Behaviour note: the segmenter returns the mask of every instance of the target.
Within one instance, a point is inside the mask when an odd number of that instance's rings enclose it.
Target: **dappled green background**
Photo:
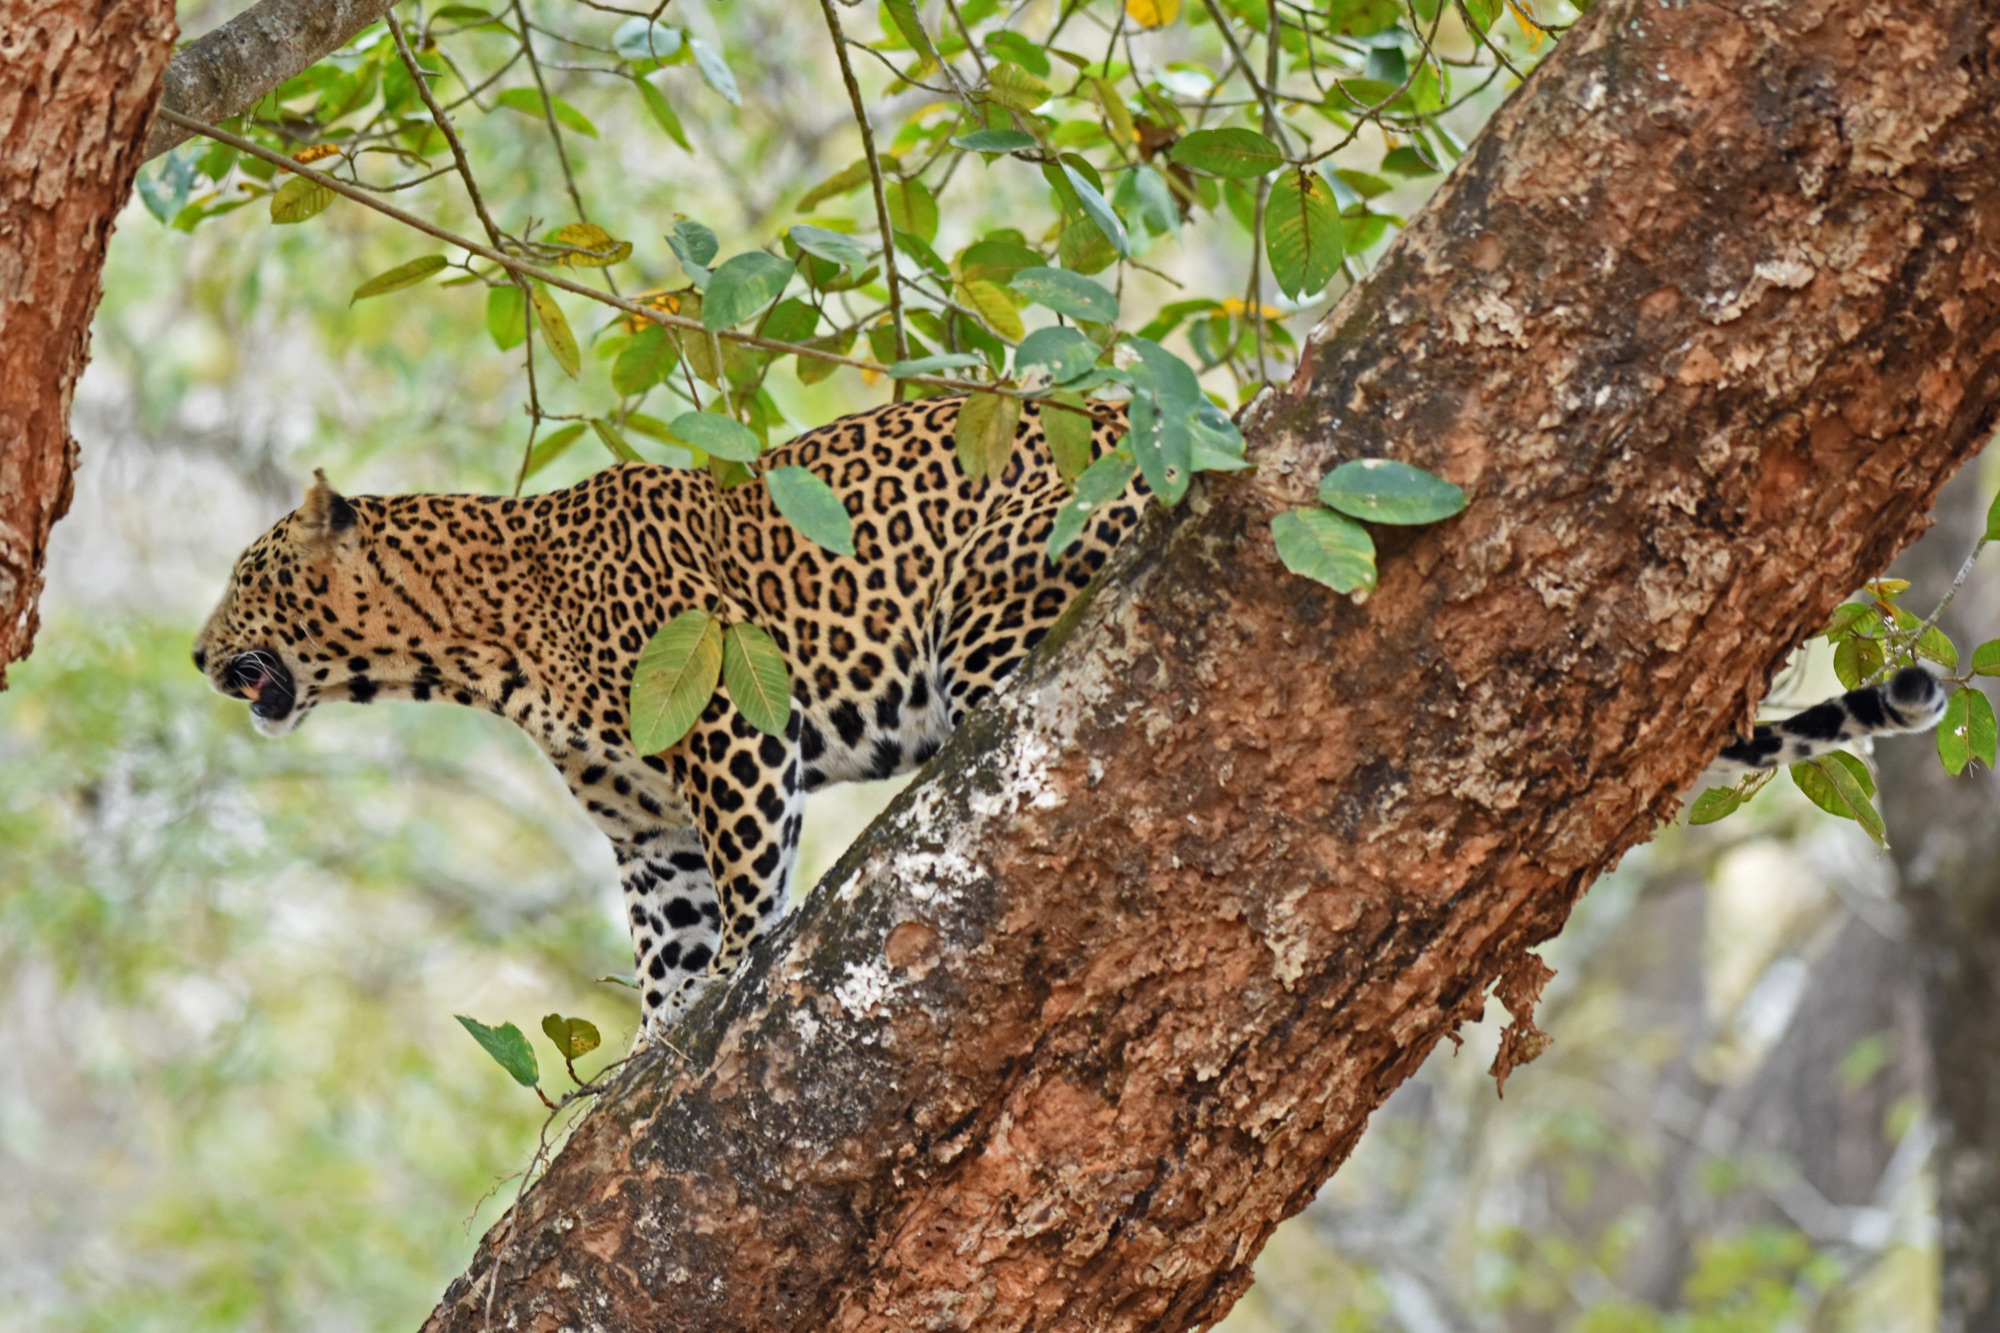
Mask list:
[[[184,231],[134,205],[120,222],[74,428],[84,447],[76,509],[57,529],[40,645],[0,700],[0,1327],[29,1329],[391,1329],[415,1326],[515,1188],[545,1117],[462,1033],[455,1012],[533,1029],[551,1009],[592,1018],[608,1039],[587,1070],[623,1048],[637,1016],[630,993],[601,978],[630,966],[609,852],[530,743],[498,719],[415,704],[324,710],[282,743],[256,737],[240,704],[214,696],[187,661],[188,644],[241,546],[290,507],[315,466],[348,492],[508,489],[528,436],[520,358],[489,341],[484,288],[432,285],[350,305],[357,283],[439,246],[340,201],[304,225],[275,227],[259,199]],[[1890,898],[1885,869],[1860,834],[1779,792],[1716,831],[1670,834],[1593,892],[1551,957],[1562,971],[1542,1019],[1559,1044],[1493,1099],[1490,1024],[1439,1056],[1379,1117],[1355,1162],[1271,1246],[1231,1330],[1925,1328],[1933,1299],[1918,1043],[1893,1012],[1815,1066],[1881,1178],[1866,1215],[1800,1206],[1786,1148],[1712,1126],[1757,1124],[1747,1092],[1797,1029],[1804,996],[1844,931]],[[677,215],[704,221],[734,250],[771,241],[808,187],[854,160],[859,144],[813,11],[778,0],[735,0],[726,7],[677,2],[669,16],[724,52],[742,92],[739,109],[683,62],[658,72],[694,151],[673,144],[623,81],[560,65],[595,57],[554,45],[551,79],[601,134],[571,142],[592,218],[637,246],[628,292],[682,280],[660,237]],[[1241,299],[1250,255],[1239,206],[1225,200],[1212,221],[1146,236],[1120,283],[1130,328],[1173,301]],[[508,226],[572,213],[540,122],[505,108],[460,118],[482,181]],[[1053,215],[1041,176],[1005,159],[964,161],[941,189],[941,256],[998,227],[1041,227]],[[1138,45],[1168,78],[1216,86],[1216,114],[1233,115],[1216,29],[1196,7]],[[808,385],[787,362],[765,381],[774,405],[800,427],[886,400],[890,387],[847,371]],[[608,317],[562,297],[586,349],[578,382],[542,370],[543,406],[555,414],[606,412],[609,364],[590,344]],[[876,789],[815,800],[802,881],[808,884],[884,796]],[[860,59],[883,138],[923,132],[941,98],[890,89],[885,66]],[[465,233],[477,225],[448,179],[395,195],[397,202]],[[1436,175],[1388,178],[1368,207],[1388,220],[1417,207]],[[618,17],[536,4],[547,26],[604,44]],[[564,485],[610,460],[587,437],[530,484]],[[1294,303],[1262,290],[1298,337],[1345,287],[1344,273],[1324,295]],[[1503,78],[1447,118],[1467,139],[1512,80]],[[1395,145],[1364,135],[1340,162],[1370,172]],[[1509,20],[1493,30],[1518,62],[1545,49]],[[866,199],[853,194],[814,216],[867,228]],[[1395,22],[1397,6],[1328,4],[1321,11]],[[845,20],[878,46],[887,27],[868,5]],[[1053,6],[1009,9],[1023,32],[1047,31]],[[1240,386],[1217,364],[1203,383],[1232,404]],[[1348,264],[1362,271],[1392,230],[1385,222]],[[193,5],[182,22],[196,32],[223,12]],[[1359,77],[1374,47],[1342,53]],[[1183,326],[1171,345],[1205,362]]]

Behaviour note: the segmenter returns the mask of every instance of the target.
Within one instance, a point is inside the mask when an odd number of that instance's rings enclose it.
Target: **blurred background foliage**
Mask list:
[[[357,285],[440,246],[340,199],[294,226],[270,220],[271,176],[197,144],[154,166],[117,232],[74,427],[84,449],[76,507],[57,530],[40,644],[0,703],[0,1239],[0,1326],[27,1329],[390,1329],[417,1324],[516,1186],[546,1117],[457,1027],[454,1012],[527,1029],[549,1009],[591,1018],[607,1036],[585,1073],[623,1049],[637,1017],[629,991],[598,979],[630,965],[609,852],[529,742],[498,719],[405,704],[332,712],[274,745],[188,665],[188,644],[241,546],[292,505],[314,466],[350,492],[511,489],[531,437],[573,416],[628,423],[646,400],[611,383],[621,321],[564,296],[584,351],[574,381],[541,363],[532,421],[521,349],[496,350],[485,282],[349,300]],[[1496,1098],[1486,1074],[1498,1023],[1471,1028],[1384,1108],[1352,1163],[1270,1245],[1229,1330],[1890,1330],[1933,1326],[1938,1276],[1925,1032],[1893,863],[1789,790],[1714,828],[1670,830],[1594,890],[1548,955],[1561,972],[1540,1018],[1557,1045]],[[910,301],[912,353],[983,344],[953,309],[965,248],[1000,231],[1116,287],[1122,328],[1167,342],[1232,409],[1368,265],[1572,12],[1549,5],[1280,1],[1284,66],[1265,100],[1244,80],[1266,51],[1261,2],[932,3],[913,8],[937,52],[921,56],[890,5],[843,11],[875,133],[938,204]],[[566,122],[564,155],[591,220],[634,246],[629,269],[570,266],[595,281],[685,291],[693,278],[664,242],[677,217],[702,221],[734,252],[780,242],[800,218],[869,241],[867,190],[797,204],[862,154],[820,15],[781,0],[675,1],[676,56],[657,68],[619,54],[630,13],[540,1],[495,11],[517,26],[501,33],[463,6],[403,14],[489,90],[456,114],[484,192],[509,234],[540,239],[579,213],[545,120],[494,97],[536,85],[509,50],[530,21],[550,91],[595,133]],[[1034,115],[1035,150],[1080,153],[1111,182],[1144,169],[1187,194],[1188,220],[1161,216],[1153,190],[1105,188],[1134,253],[1080,259],[1079,215],[1031,162],[948,148],[965,128],[962,89],[1006,63],[1033,75],[1058,24],[1077,48],[1118,65],[1111,97],[1085,78]],[[1279,130],[1293,162],[1345,143],[1312,166],[1344,217],[1340,264],[1306,291],[1278,287],[1259,216],[1275,180],[1179,174],[1110,103],[1179,135],[1198,125]],[[338,159],[377,184],[442,165],[377,28],[241,130],[294,152],[303,138],[424,153]],[[723,404],[774,437],[886,400],[884,377],[766,359]],[[809,884],[887,795],[848,787],[815,799],[800,883]],[[480,226],[449,175],[387,196],[463,235]],[[536,474],[531,490],[564,485],[611,460],[588,436]],[[872,279],[827,302],[867,340],[888,296]],[[228,16],[221,4],[183,5],[189,35]],[[712,384],[648,387],[708,404]],[[634,79],[667,98],[676,135]],[[1827,692],[1821,663],[1795,698]]]

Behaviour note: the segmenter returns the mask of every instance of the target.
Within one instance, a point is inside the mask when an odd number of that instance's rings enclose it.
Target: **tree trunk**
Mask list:
[[[172,0],[0,0],[0,689],[8,666],[32,649],[49,533],[69,504],[77,448],[67,428],[73,387],[86,362],[89,326],[100,295],[100,274],[114,218],[128,196],[176,30]]]
[[[1923,746],[1883,750],[1881,796],[1911,927],[1907,956],[1922,982],[1938,1141],[1932,1158],[1937,1185],[1942,1275],[1940,1333],[1975,1333],[2000,1327],[2000,1065],[1993,1059],[1993,1017],[2000,1012],[2000,793],[1990,772],[1974,770],[1954,780]],[[1914,583],[1911,606],[1929,605],[1947,589],[1955,571],[1984,531],[1987,492],[1968,475],[1945,494],[1937,532],[1899,564],[1897,572]],[[1940,621],[1967,657],[1978,642],[2000,636],[2000,591],[1990,583],[1990,570],[1971,582]]]
[[[1318,330],[1297,377],[1247,414],[1256,473],[1207,486],[1121,549],[1101,589],[830,874],[793,921],[674,1036],[684,1055],[645,1053],[623,1071],[523,1203],[490,1233],[427,1327],[508,1328],[1171,1329],[1217,1320],[1249,1282],[1251,1261],[1277,1221],[1305,1204],[1353,1145],[1372,1109],[1497,988],[1518,1018],[1510,1051],[1533,1054],[1529,1011],[1546,971],[1526,950],[1555,932],[1591,878],[1651,832],[1748,711],[1785,652],[1916,532],[1940,484],[1989,434],[2000,377],[2000,25],[1992,0],[1897,11],[1856,1],[1675,7],[1607,0],[1581,21],[1373,272]],[[1376,454],[1433,467],[1469,489],[1471,508],[1437,529],[1381,533],[1381,589],[1360,607],[1282,570],[1266,527],[1340,459]]]

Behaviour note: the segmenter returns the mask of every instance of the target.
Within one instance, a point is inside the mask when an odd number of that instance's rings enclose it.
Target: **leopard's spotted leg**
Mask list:
[[[658,1033],[692,1003],[707,980],[720,943],[720,915],[701,842],[693,825],[668,826],[615,844],[633,941],[637,980],[643,998],[644,1032]]]
[[[801,718],[795,708],[785,736],[771,736],[754,728],[724,695],[718,693],[674,756],[675,769],[701,839],[720,909],[720,938],[709,973],[720,977],[733,971],[748,948],[785,910],[802,826],[805,795],[799,741]]]

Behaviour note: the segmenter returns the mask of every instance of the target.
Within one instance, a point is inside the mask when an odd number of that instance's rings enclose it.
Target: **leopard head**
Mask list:
[[[335,492],[318,472],[301,505],[251,545],[236,562],[229,587],[194,642],[193,661],[220,693],[249,701],[254,727],[267,736],[286,735],[322,699],[373,699],[379,688],[376,646],[399,638],[395,600],[384,595],[379,561],[369,560],[374,514]]]

